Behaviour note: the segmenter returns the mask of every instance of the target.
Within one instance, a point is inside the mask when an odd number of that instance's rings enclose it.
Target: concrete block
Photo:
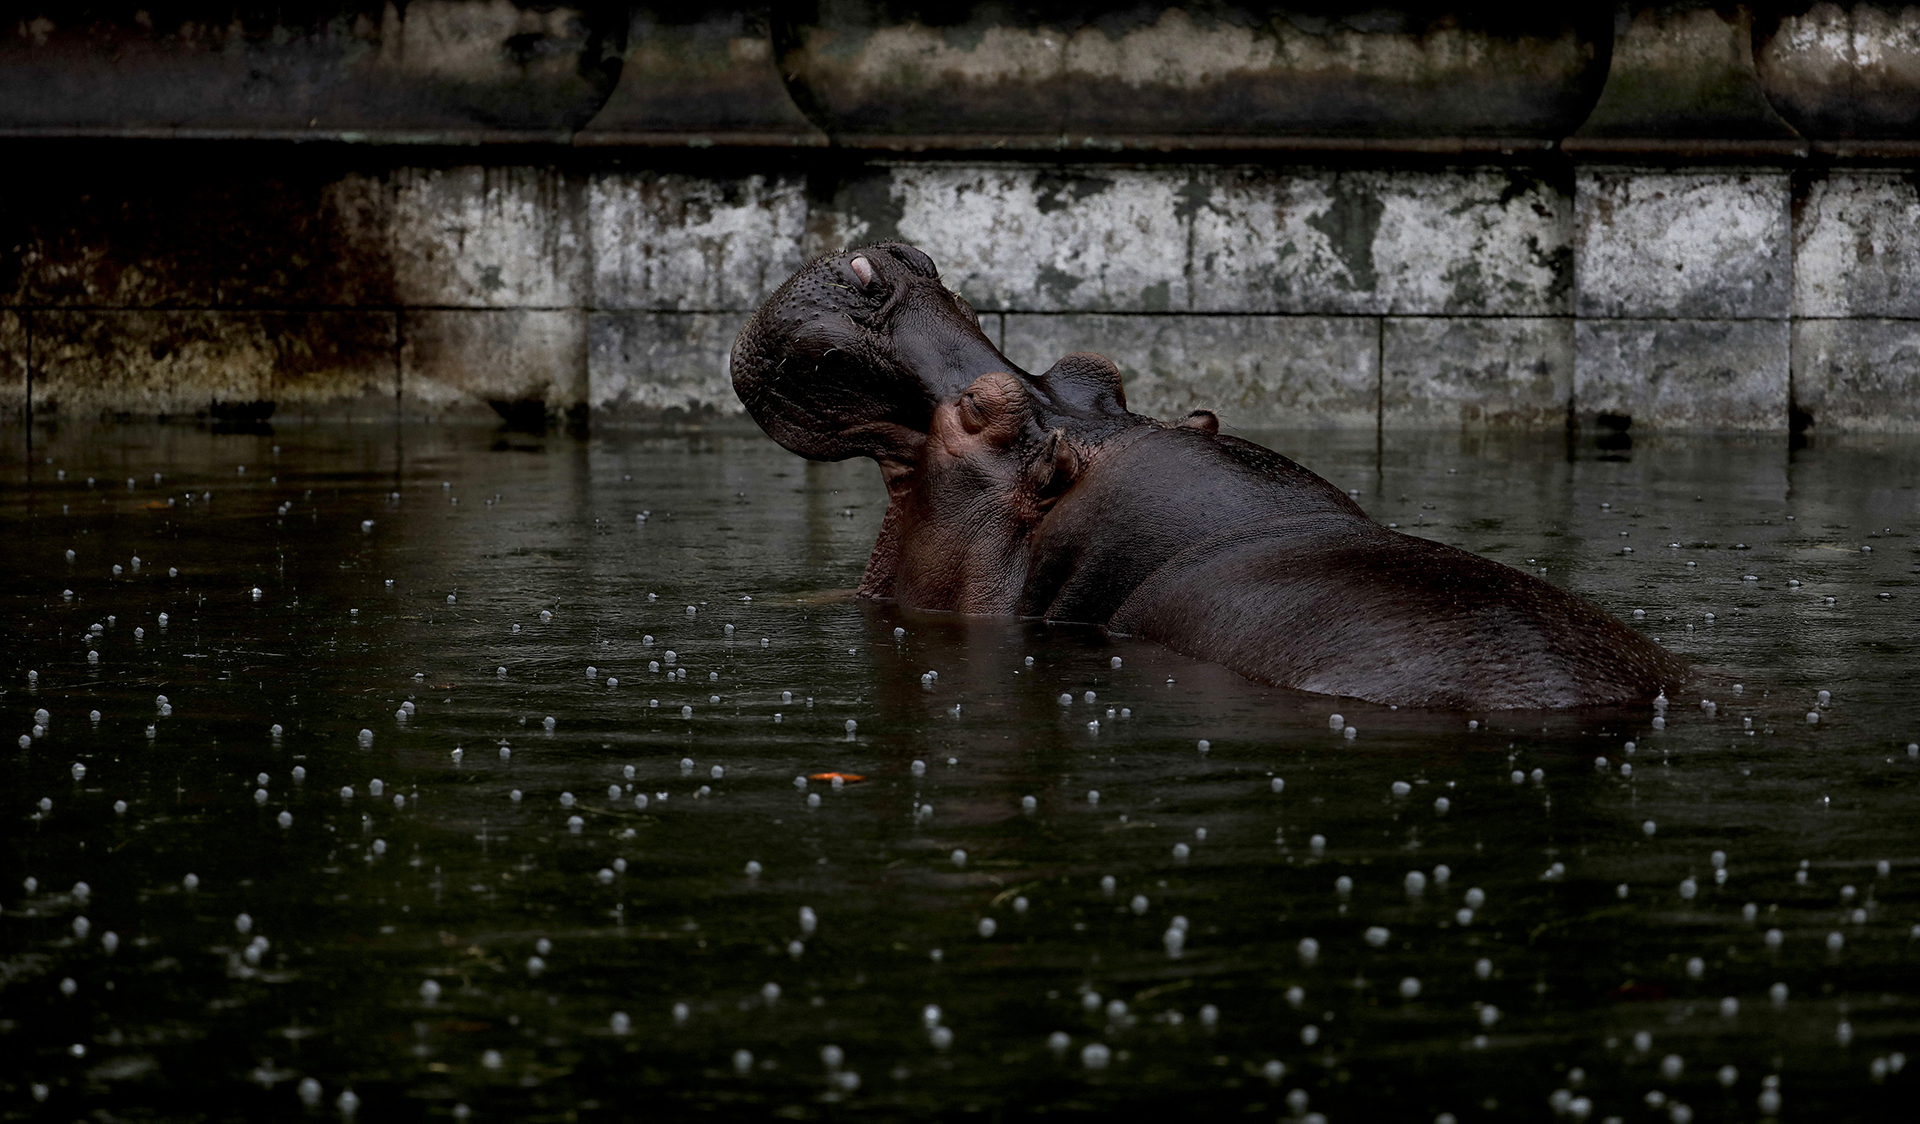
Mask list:
[[[123,308],[170,307],[224,308],[392,306],[395,302],[390,261],[390,199],[384,181],[278,155],[197,159],[155,151],[151,164],[105,177],[95,160],[46,160],[33,177],[18,177],[4,186],[5,246],[15,255],[0,276],[0,304]]]
[[[1920,320],[1804,320],[1793,324],[1793,405],[1812,432],[1920,432]]]
[[[743,409],[733,391],[728,370],[729,350],[748,313],[596,312],[590,317],[589,390],[596,421],[652,421],[664,418],[743,414]]]
[[[1795,211],[1794,314],[1806,317],[1920,317],[1920,185],[1910,173],[1837,170],[1810,179]]]
[[[0,310],[0,421],[11,421],[24,416],[29,401],[28,369],[29,341],[26,317],[12,310]]]
[[[1605,415],[1630,419],[1635,428],[1784,432],[1788,427],[1788,324],[1784,321],[1615,321],[1576,321],[1574,400],[1575,416],[1585,425]]]
[[[801,246],[808,211],[802,178],[754,176],[723,179],[654,172],[611,172],[594,175],[588,187],[588,225],[593,249],[592,300],[594,308],[692,311],[752,310],[804,263]]]
[[[107,414],[264,417],[277,412],[391,412],[395,390],[395,317],[389,312],[240,312],[128,310],[33,313],[33,405],[36,415],[88,416]]]
[[[1574,357],[1573,322],[1570,318],[1389,318],[1383,327],[1381,424],[1385,428],[1446,427],[1499,427],[1559,429],[1565,426],[1572,397]]]
[[[1328,171],[1278,172],[1258,169],[1086,167],[1074,170],[915,164],[880,169],[840,185],[830,206],[810,219],[808,253],[897,236],[921,245],[940,263],[945,280],[979,308],[1022,312],[1493,313],[1552,316],[1569,310],[1572,209],[1564,189],[1520,172]]]
[[[898,238],[917,244],[934,258],[945,282],[981,310],[1046,311],[1171,311],[1190,307],[1186,275],[1187,222],[1180,194],[1182,177],[1159,170],[1094,168],[1066,170],[1003,166],[908,164],[879,169],[841,184],[829,205],[809,220],[807,256],[875,240]]]
[[[505,416],[541,404],[548,415],[565,413],[586,404],[587,314],[581,310],[510,309],[506,310],[407,310],[402,314],[401,387],[404,409],[432,414],[478,412],[491,404]]]
[[[1107,355],[1121,368],[1130,410],[1174,420],[1199,407],[1216,410],[1227,427],[1375,427],[1379,413],[1378,322],[1370,318],[1326,317],[1061,314],[1007,314],[1003,351],[1016,363],[1037,374],[1071,351],[1092,351]]]
[[[584,181],[551,167],[506,166],[401,169],[393,176],[393,270],[399,303],[414,306],[480,308],[583,308],[590,292]]]
[[[1628,169],[1584,171],[1576,176],[1576,310],[1583,318],[1630,317],[1701,319],[1778,318],[1788,315],[1792,269],[1789,235],[1789,187],[1786,173],[1755,171],[1660,172]]]
[[[1193,172],[1178,188],[1181,208],[1193,217],[1192,310],[1215,312],[1286,312],[1430,315],[1487,313],[1540,316],[1567,314],[1572,281],[1572,205],[1563,188],[1518,171],[1272,171],[1223,169]]]

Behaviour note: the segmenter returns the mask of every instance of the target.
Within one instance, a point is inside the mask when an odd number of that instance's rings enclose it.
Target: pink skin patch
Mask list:
[[[862,285],[870,284],[874,278],[874,271],[870,262],[865,257],[855,256],[849,263],[850,267]]]

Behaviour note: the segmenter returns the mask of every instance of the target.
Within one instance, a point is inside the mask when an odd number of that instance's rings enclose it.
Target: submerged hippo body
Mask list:
[[[1504,565],[1375,523],[1341,491],[1289,459],[1253,443],[1219,434],[1215,416],[1203,410],[1174,425],[1128,412],[1117,368],[1097,355],[1071,355],[1037,377],[1009,363],[984,336],[970,307],[940,284],[932,260],[908,245],[882,244],[820,258],[802,269],[744,326],[731,358],[736,391],[762,428],[791,450],[820,460],[866,455],[880,463],[890,504],[859,592],[921,609],[1031,616],[1101,625],[1219,663],[1263,683],[1390,704],[1458,708],[1555,708],[1650,699],[1686,680],[1685,664],[1592,603]]]

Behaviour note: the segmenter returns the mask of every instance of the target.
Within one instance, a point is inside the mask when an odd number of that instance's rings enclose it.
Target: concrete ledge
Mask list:
[[[402,305],[483,308],[561,308],[583,306],[588,300],[589,246],[584,221],[584,180],[552,168],[521,166],[495,167],[466,166],[446,169],[428,168],[402,169],[393,176],[390,237],[396,293]]]
[[[1794,314],[1805,317],[1920,317],[1920,186],[1909,173],[1831,171],[1805,180],[1796,209],[1794,260]]]
[[[1574,333],[1571,319],[1476,318],[1389,318],[1383,326],[1381,424],[1383,428],[1504,427],[1547,429],[1565,425],[1573,395]]]
[[[588,187],[586,224],[593,250],[592,297],[597,309],[705,310],[753,309],[805,262],[801,252],[808,210],[804,179],[792,176],[751,176],[723,179],[653,172],[595,174]]]
[[[943,280],[982,310],[1182,312],[1193,308],[1186,274],[1189,207],[1182,204],[1182,177],[1135,168],[1049,169],[995,165],[897,164],[840,188],[830,213],[817,217],[810,231],[810,253],[881,238],[899,237],[923,247],[941,267]]]
[[[590,348],[588,358],[589,398],[596,422],[648,422],[666,419],[744,414],[731,386],[727,362],[732,343],[749,313],[595,312],[589,319]]]
[[[1193,176],[1182,193],[1193,214],[1192,307],[1196,311],[1441,315],[1564,315],[1569,309],[1572,275],[1572,206],[1564,190],[1526,171],[1458,170],[1438,172],[1301,170],[1284,174],[1250,169],[1223,169]]]
[[[1920,320],[1849,320],[1804,320],[1793,325],[1793,403],[1800,422],[1815,432],[1920,432]]]
[[[1584,317],[1774,318],[1789,314],[1792,271],[1788,180],[1785,172],[1660,172],[1642,169],[1581,172],[1576,183],[1577,314]]]
[[[914,163],[881,168],[842,184],[809,222],[808,253],[895,236],[920,244],[941,263],[944,279],[984,311],[1565,315],[1572,283],[1572,205],[1564,188],[1530,172],[1477,169],[1447,171],[1223,168],[1216,167],[1039,169],[1029,166]]]
[[[1061,356],[1079,350],[1105,354],[1121,368],[1130,410],[1173,420],[1197,408],[1215,409],[1227,426],[1372,427],[1378,423],[1378,320],[1352,317],[1007,314],[1003,348],[1008,358],[1034,372],[1044,371]]]
[[[1656,321],[1614,320],[1575,323],[1574,410],[1581,424],[1616,424],[1627,418],[1635,428],[1786,432],[1788,428],[1788,323],[1783,320],[1690,320]]]
[[[587,315],[582,310],[407,310],[401,318],[400,389],[404,411],[430,414],[480,412],[497,403],[510,410],[558,415],[581,408],[586,403]]]
[[[28,405],[28,358],[30,351],[28,331],[24,316],[9,310],[0,310],[0,417],[9,419],[24,415]]]
[[[84,417],[102,414],[264,416],[268,406],[296,411],[324,406],[352,411],[354,403],[383,403],[390,414],[397,387],[394,361],[395,315],[380,311],[258,312],[128,310],[33,312],[32,407],[35,413]]]

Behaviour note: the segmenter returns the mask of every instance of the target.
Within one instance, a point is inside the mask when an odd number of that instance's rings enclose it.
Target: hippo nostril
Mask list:
[[[868,259],[862,256],[855,256],[849,263],[851,269],[862,285],[869,285],[874,281],[875,272],[871,263]]]

